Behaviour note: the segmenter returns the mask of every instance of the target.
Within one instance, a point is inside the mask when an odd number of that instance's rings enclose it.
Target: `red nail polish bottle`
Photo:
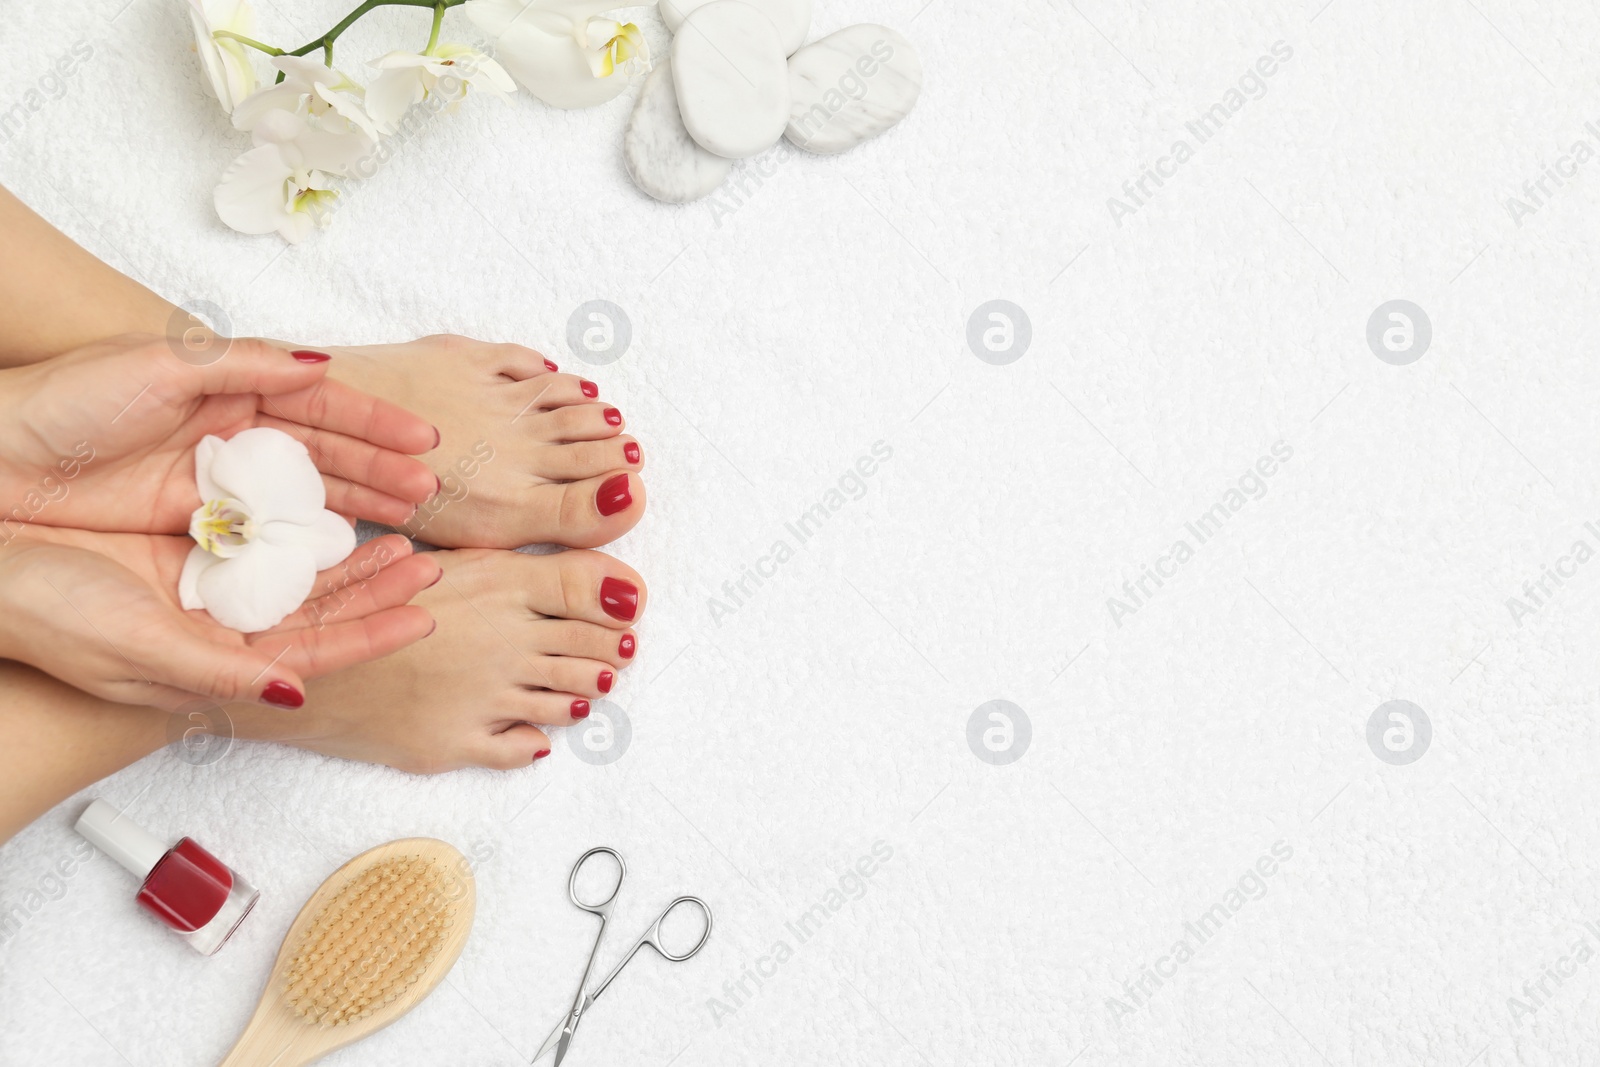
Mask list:
[[[74,826],[77,832],[141,880],[137,901],[203,955],[214,954],[241,924],[258,899],[260,893],[188,836],[169,848],[106,802],[98,799],[92,802]]]

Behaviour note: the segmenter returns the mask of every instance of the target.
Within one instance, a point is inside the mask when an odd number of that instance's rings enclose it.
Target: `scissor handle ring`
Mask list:
[[[583,910],[602,916],[606,915],[616,899],[626,875],[626,863],[622,856],[614,849],[606,846],[597,846],[586,851],[574,865],[569,876],[568,888],[569,898],[574,905]],[[586,862],[592,857],[602,853],[611,856],[619,866],[616,882],[607,896],[598,902],[588,902],[579,898],[577,888],[577,879]]]
[[[708,940],[712,930],[713,920],[712,911],[707,903],[696,896],[680,896],[672,901],[657,918],[648,935],[648,942],[656,952],[671,962],[683,962],[695,956],[704,946]],[[676,908],[685,904],[692,904],[702,912],[705,922],[704,930],[693,946],[681,954],[676,954],[668,950],[663,944],[661,930],[662,925]]]

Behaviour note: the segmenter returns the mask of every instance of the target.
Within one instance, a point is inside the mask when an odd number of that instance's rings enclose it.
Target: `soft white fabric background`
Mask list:
[[[0,950],[0,1059],[7,1063],[183,1064],[215,1061],[247,1017],[289,917],[332,867],[374,842],[431,833],[481,855],[477,930],[447,984],[404,1022],[328,1062],[514,1064],[529,1056],[569,998],[593,927],[562,895],[569,863],[589,844],[612,843],[632,862],[614,949],[676,892],[700,892],[717,907],[716,936],[690,965],[639,960],[590,1017],[573,1062],[639,1064],[1573,1064],[1597,1062],[1600,964],[1584,964],[1520,1023],[1507,1007],[1599,919],[1593,794],[1600,562],[1519,627],[1504,604],[1600,517],[1593,424],[1600,377],[1591,346],[1597,162],[1519,227],[1503,206],[1600,118],[1600,16],[1584,4],[1479,0],[1168,4],[820,0],[813,35],[861,20],[896,25],[923,50],[929,83],[912,118],[882,140],[842,157],[786,162],[730,216],[651,203],[628,184],[618,145],[631,97],[583,114],[481,102],[431,126],[303,247],[230,234],[211,215],[210,187],[242,145],[203,91],[178,0],[91,0],[15,10],[0,22],[7,108],[79,39],[95,56],[0,152],[0,179],[83,244],[175,300],[213,300],[240,331],[348,343],[446,330],[534,344],[572,368],[565,323],[584,300],[614,300],[635,329],[626,357],[591,373],[646,445],[651,512],[614,550],[652,582],[640,658],[614,695],[634,727],[627,754],[605,768],[576,760],[565,739],[538,769],[421,779],[256,744],[196,769],[163,752],[97,788],[158,830],[195,834],[264,888],[262,907],[221,956],[204,961],[132,910],[130,878],[96,859]],[[1294,458],[1146,607],[1116,626],[1105,604],[1281,439]],[[1295,56],[1148,204],[1118,226],[1105,206],[1280,39]],[[707,604],[880,439],[894,456],[749,603],[717,625]],[[1280,839],[1294,856],[1145,1006],[1118,1020],[1107,1006]],[[0,850],[0,906],[15,907],[71,847],[75,800]],[[1433,321],[1433,348],[1410,367],[1380,363],[1364,341],[1370,313],[1392,297],[1417,301]],[[1432,719],[1433,747],[1415,764],[1391,767],[1367,748],[1367,717],[1390,698],[1414,700]],[[1034,342],[1019,362],[992,367],[967,349],[967,317],[995,297],[1027,309]],[[972,710],[997,697],[1026,709],[1032,746],[1009,767],[979,761],[965,739]],[[805,945],[784,930],[881,839],[894,857]],[[423,14],[383,12],[348,37],[347,58],[417,40]],[[783,938],[795,952],[731,1018],[708,1004]],[[269,39],[308,39],[344,8],[262,3]]]

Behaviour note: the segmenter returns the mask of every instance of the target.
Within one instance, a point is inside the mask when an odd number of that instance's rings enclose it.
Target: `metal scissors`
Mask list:
[[[586,851],[575,863],[569,876],[568,891],[571,902],[577,907],[598,917],[600,924],[572,1006],[530,1061],[536,1062],[554,1047],[555,1053],[554,1063],[559,1066],[565,1059],[575,1032],[588,1010],[642,947],[648,945],[660,956],[671,962],[683,962],[695,956],[709,939],[712,926],[712,914],[708,905],[696,896],[680,896],[670,902],[592,992],[588,983],[599,951],[604,940],[611,912],[626,875],[626,863],[616,849],[600,846]],[[692,947],[681,953],[673,953],[661,943],[661,929],[668,916],[681,905],[694,905],[704,916],[704,930]],[[587,861],[600,854],[609,855],[618,864],[616,883],[601,901],[585,901],[579,897],[577,886],[579,874]]]

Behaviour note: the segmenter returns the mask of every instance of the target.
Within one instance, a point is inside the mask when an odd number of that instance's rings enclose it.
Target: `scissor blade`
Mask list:
[[[583,1014],[594,1001],[593,994],[586,994],[575,1008],[561,1020],[529,1062],[536,1062],[552,1049],[557,1049],[554,1063],[560,1064],[565,1056],[565,1052]]]
[[[530,1060],[530,1064],[535,1063],[543,1057],[556,1046],[565,1026],[565,1020],[559,1023],[539,1049]]]

